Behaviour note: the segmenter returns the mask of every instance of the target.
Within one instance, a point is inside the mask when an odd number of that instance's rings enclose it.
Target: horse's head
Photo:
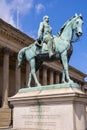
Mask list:
[[[83,20],[82,15],[75,15],[74,19],[73,20],[72,28],[75,32],[75,33],[79,38],[82,34],[82,30]]]

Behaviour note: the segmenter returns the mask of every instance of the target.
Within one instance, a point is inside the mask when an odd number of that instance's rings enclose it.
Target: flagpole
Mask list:
[[[17,6],[17,20],[16,27],[19,28],[19,8]]]

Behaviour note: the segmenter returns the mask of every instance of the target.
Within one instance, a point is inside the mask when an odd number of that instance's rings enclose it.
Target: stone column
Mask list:
[[[82,91],[86,93],[87,95],[87,83],[86,82],[82,85],[81,89],[82,87]]]
[[[55,74],[55,83],[58,84],[59,84],[60,80],[60,74],[56,73]]]
[[[3,63],[3,89],[2,102],[2,108],[8,108],[8,95],[9,81],[9,49],[5,48],[3,52],[4,52]]]
[[[26,88],[28,84],[28,83],[30,70],[30,66],[28,62],[26,62]]]
[[[53,70],[50,70],[50,76],[49,74],[50,78],[49,81],[50,79],[50,85],[53,84],[54,84],[54,74]]]
[[[44,65],[43,68],[43,80],[42,81],[43,85],[47,85],[47,69]]]
[[[16,58],[16,62],[15,73],[15,88],[16,94],[18,91],[21,87],[21,68],[18,68],[18,60]]]

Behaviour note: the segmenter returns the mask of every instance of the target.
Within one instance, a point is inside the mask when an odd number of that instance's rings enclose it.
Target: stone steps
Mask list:
[[[5,128],[9,128],[9,127],[11,123],[11,109],[7,108],[0,108],[0,129],[4,130],[2,129]]]
[[[11,128],[6,128],[2,127],[1,129],[0,127],[0,130],[14,130]]]
[[[12,130],[8,127],[0,127],[0,130]]]

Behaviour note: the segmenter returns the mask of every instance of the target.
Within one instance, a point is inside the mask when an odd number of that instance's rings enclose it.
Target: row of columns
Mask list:
[[[2,94],[2,108],[8,108],[9,107],[8,104],[8,98],[9,84],[9,68],[10,70],[9,66],[9,62],[10,58],[9,59],[10,55],[10,50],[7,48],[6,47],[3,51],[3,55],[4,53],[3,58],[3,79]],[[15,92],[19,91],[17,90],[20,89],[21,85],[21,69],[18,69],[17,64],[18,66],[18,62],[16,59],[15,73]]]
[[[56,71],[50,68],[48,67],[50,66],[43,66],[42,69],[42,84],[45,85],[57,84],[60,83],[61,77],[61,73],[60,72],[56,72]],[[40,72],[39,71],[39,73],[40,73]],[[39,78],[39,80],[40,80],[40,79]]]
[[[8,108],[9,107],[8,104],[8,99],[9,85],[9,68],[10,70],[9,66],[10,56],[11,51],[7,48],[3,49],[3,79],[2,94],[2,108]],[[21,69],[18,69],[18,61],[16,58],[15,65],[15,92],[16,94],[21,87]],[[27,86],[29,75],[30,67],[28,63],[26,63],[26,74],[25,72],[26,80],[26,86]]]

